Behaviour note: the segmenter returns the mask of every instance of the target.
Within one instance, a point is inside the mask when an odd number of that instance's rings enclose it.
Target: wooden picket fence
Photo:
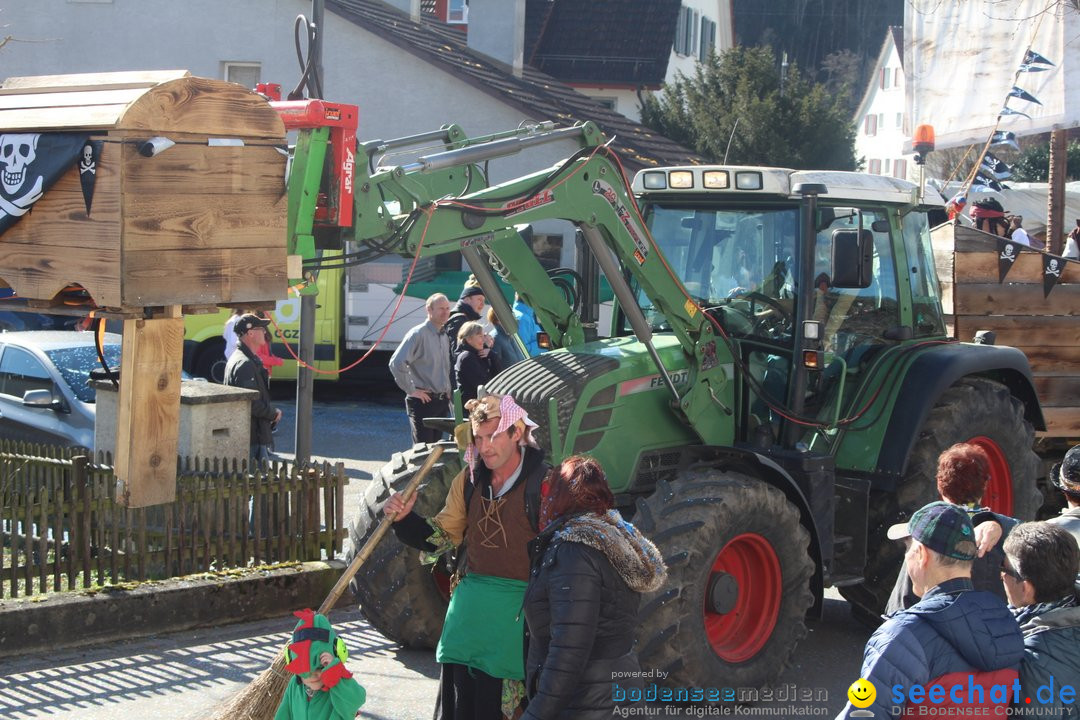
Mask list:
[[[248,469],[245,463],[183,459],[179,461],[176,502],[135,510],[118,505],[113,498],[116,481],[108,454],[92,458],[56,447],[0,442],[0,597],[16,597],[129,582],[154,580],[278,563],[330,559],[340,553],[347,532],[344,525],[344,470],[342,464],[292,465],[279,461]]]

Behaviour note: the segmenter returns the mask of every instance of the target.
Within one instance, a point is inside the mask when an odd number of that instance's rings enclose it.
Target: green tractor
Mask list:
[[[671,570],[667,585],[643,599],[636,647],[643,667],[665,671],[671,685],[757,687],[775,681],[805,631],[805,620],[821,612],[824,587],[834,586],[868,617],[879,613],[896,577],[902,552],[885,538],[886,528],[937,496],[934,479],[937,454],[957,441],[977,442],[993,459],[987,504],[1012,516],[1032,518],[1040,502],[1033,434],[1044,423],[1026,358],[1018,349],[956,342],[947,337],[930,243],[930,212],[913,183],[865,174],[742,167],[702,166],[644,170],[630,183],[595,125],[532,127],[472,140],[452,126],[439,136],[447,149],[402,166],[358,168],[353,256],[380,249],[415,258],[460,250],[506,329],[517,328],[495,276],[512,285],[533,308],[557,350],[517,363],[497,376],[486,390],[512,394],[540,425],[538,438],[553,463],[583,452],[602,462],[621,508],[661,549]],[[367,619],[387,637],[413,648],[436,644],[446,606],[446,574],[421,565],[416,554],[389,535],[381,542],[352,585]],[[527,246],[525,225],[551,218],[573,222],[593,264],[580,268],[581,282],[552,282]],[[373,481],[350,531],[356,548],[376,526],[382,504],[414,474],[431,450],[420,445],[398,454]],[[484,182],[482,163],[528,146],[570,138],[581,148],[559,165],[495,186]],[[462,461],[451,442],[422,491],[416,510],[426,516],[437,512]],[[608,337],[596,338],[596,309],[583,297],[600,271],[615,295]],[[370,156],[395,142],[359,146]]]

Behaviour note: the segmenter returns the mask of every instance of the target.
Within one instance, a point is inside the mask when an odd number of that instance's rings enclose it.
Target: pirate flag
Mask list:
[[[1042,104],[1037,98],[1021,88],[1014,85],[1008,94],[1008,97],[1014,97],[1040,105]]]
[[[1003,282],[1006,276],[1013,266],[1020,253],[1020,245],[1011,241],[1007,238],[1001,237],[998,241],[999,257],[998,255],[999,283]]]
[[[88,140],[82,148],[79,163],[79,175],[87,216],[89,218],[99,162],[104,142],[100,140]]]
[[[1003,161],[997,158],[991,153],[987,152],[984,156],[980,166],[980,171],[996,180],[1003,180],[1008,179],[1012,175],[1010,167]]]
[[[78,159],[87,140],[86,133],[0,133],[0,220],[0,235],[22,218],[42,196]]]
[[[1055,285],[1061,280],[1061,276],[1066,266],[1066,261],[1062,258],[1051,255],[1047,253],[1042,253],[1043,261],[1043,278],[1044,298],[1047,297]]]
[[[1025,53],[1021,67],[1021,71],[1041,71],[1049,68],[1039,67],[1030,67],[1036,65],[1043,65],[1054,66],[1054,63],[1043,56],[1029,49]]]
[[[1019,151],[1020,150],[1015,133],[1011,131],[995,131],[991,137],[991,146],[1008,145]]]
[[[975,192],[992,191],[999,192],[1007,188],[993,178],[986,177],[980,166],[979,173],[972,181],[971,190]]]
[[[1029,115],[1020,111],[1011,108],[1007,107],[1003,107],[999,114],[1002,116],[1011,115],[1016,115],[1031,119]]]

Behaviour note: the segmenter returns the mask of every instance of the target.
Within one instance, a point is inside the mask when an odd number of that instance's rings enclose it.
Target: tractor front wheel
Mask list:
[[[659,548],[669,567],[669,579],[661,589],[643,598],[636,646],[642,667],[669,672],[666,682],[675,687],[712,687],[720,681],[732,687],[759,687],[772,683],[780,674],[805,632],[804,618],[813,600],[809,584],[815,565],[809,554],[810,535],[800,522],[799,512],[779,489],[738,472],[704,469],[685,472],[675,483],[660,482],[650,498],[639,500],[634,522]]]
[[[389,639],[409,648],[435,648],[440,636],[449,598],[449,577],[440,564],[425,566],[419,562],[419,551],[403,545],[391,531],[384,536],[350,584],[362,612],[373,627]],[[372,479],[350,528],[351,547],[345,561],[349,564],[382,518],[382,508],[391,494],[404,488],[430,455],[433,445],[417,445],[406,452],[395,453],[391,461]],[[453,442],[445,442],[443,455],[432,468],[420,489],[414,510],[424,517],[434,516],[442,508],[452,480],[463,465]]]

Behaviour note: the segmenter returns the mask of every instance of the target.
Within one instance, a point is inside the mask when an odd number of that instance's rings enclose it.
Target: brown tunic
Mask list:
[[[479,491],[472,495],[467,513],[468,521],[468,531],[466,539],[468,572],[525,581],[529,578],[530,563],[527,544],[536,537],[525,511],[524,492],[526,478],[523,473],[508,492],[501,497],[491,500],[483,497]]]

